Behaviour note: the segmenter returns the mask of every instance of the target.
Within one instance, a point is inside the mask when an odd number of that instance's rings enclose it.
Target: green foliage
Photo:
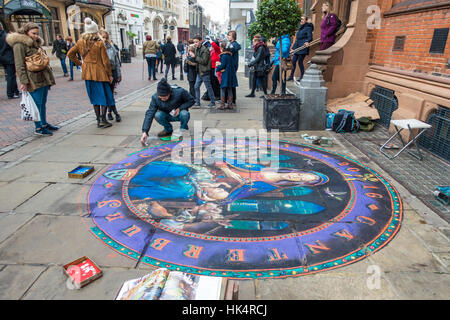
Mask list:
[[[128,36],[132,39],[138,35],[130,31],[128,31],[126,32]]]
[[[247,29],[249,39],[253,39],[253,38],[256,34],[260,34],[262,37],[263,35],[267,37],[267,35],[261,27],[258,21],[254,21],[248,28],[248,31]]]
[[[297,30],[302,12],[295,0],[263,0],[259,5],[256,14],[256,21],[249,27],[253,27],[252,32],[264,34],[268,38],[279,37],[286,34],[294,35]]]

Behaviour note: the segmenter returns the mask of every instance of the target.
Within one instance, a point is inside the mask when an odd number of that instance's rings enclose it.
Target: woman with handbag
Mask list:
[[[308,17],[304,15],[301,18],[300,26],[296,34],[295,42],[293,46],[291,51],[301,47],[305,45],[308,46],[313,39],[313,35],[314,27],[312,23],[307,22]],[[304,60],[307,55],[309,55],[309,46],[303,49],[294,53],[292,61],[293,68],[289,77],[286,81],[292,81],[293,79],[297,64],[299,65],[300,69],[300,75],[299,79],[301,80],[305,71],[304,68]]]
[[[113,125],[105,119],[108,107],[115,107],[115,100],[110,85],[114,80],[105,44],[99,34],[98,25],[89,18],[84,19],[85,27],[85,32],[72,49],[68,52],[68,56],[77,66],[82,65],[82,79],[85,80],[86,89],[91,103],[93,105],[97,120],[97,126],[100,128],[106,128]],[[78,52],[82,58],[82,63],[77,57]]]
[[[42,47],[43,41],[39,36],[39,27],[36,23],[28,22],[21,27],[17,33],[12,33],[7,36],[6,41],[13,49],[16,69],[20,82],[19,90],[30,94],[34,101],[38,109],[40,117],[40,121],[35,121],[35,134],[42,136],[51,136],[53,131],[60,129],[46,122],[46,109],[47,97],[50,86],[55,85],[55,79],[49,64],[49,59]]]
[[[248,66],[253,69],[254,74],[252,84],[252,90],[250,94],[245,97],[255,97],[255,92],[257,85],[257,80],[261,84],[264,94],[267,94],[266,81],[265,83],[266,63],[267,47],[265,43],[261,40],[261,36],[258,34],[254,36],[253,41],[254,51],[253,55],[254,59],[249,62]]]

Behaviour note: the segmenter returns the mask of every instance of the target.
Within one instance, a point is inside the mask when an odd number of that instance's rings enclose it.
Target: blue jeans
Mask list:
[[[146,59],[148,66],[148,78],[154,77],[152,78],[155,79],[156,79],[156,57],[146,57]]]
[[[75,65],[71,60],[69,60],[70,72],[70,78],[73,79],[73,69]]]
[[[47,125],[46,118],[46,105],[49,87],[50,86],[46,86],[37,89],[30,93],[39,111],[41,121],[36,121],[34,122],[36,130],[37,129],[39,129],[46,125]]]
[[[64,59],[60,59],[62,68],[64,73],[65,74],[69,73],[68,72],[65,60],[65,57]]]
[[[170,122],[174,122],[178,121],[181,123],[180,128],[183,129],[188,130],[188,123],[190,118],[190,114],[189,111],[185,110],[181,110],[179,115],[176,118],[171,115],[162,111],[157,111],[155,115],[155,118],[158,123],[164,127],[164,131],[168,133],[172,133],[173,132],[173,128]]]
[[[215,97],[211,82],[210,75],[208,74],[200,76],[198,73],[195,85],[196,103],[200,105],[200,87],[203,82],[204,82],[210,98],[211,104],[215,104]]]

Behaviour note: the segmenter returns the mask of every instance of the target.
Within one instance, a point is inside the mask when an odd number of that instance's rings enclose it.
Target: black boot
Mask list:
[[[110,110],[114,113],[116,118],[116,122],[121,122],[121,117],[118,112],[116,106],[112,106],[109,108],[111,108]],[[110,119],[108,120],[112,120],[114,119]]]
[[[101,128],[101,115],[100,106],[94,106],[94,110],[96,117],[97,123],[97,127],[100,128]]]
[[[106,106],[101,106],[100,126],[102,128],[112,127],[112,124],[106,120],[106,116],[107,108]]]

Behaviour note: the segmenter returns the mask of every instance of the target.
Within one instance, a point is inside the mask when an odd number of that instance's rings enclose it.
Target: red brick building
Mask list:
[[[449,38],[450,18],[450,0],[332,0],[335,11],[345,26],[345,31],[328,50],[318,51],[317,46],[312,48],[305,62],[309,60],[322,68],[329,98],[344,97],[353,92],[360,92],[377,99],[379,111],[385,113],[384,125],[389,126],[389,119],[398,119],[415,118],[427,122],[437,111],[444,118],[445,124],[440,135],[449,146],[450,100],[450,42]],[[299,0],[299,4],[310,17],[315,26],[314,39],[320,38],[321,8],[324,0]]]

